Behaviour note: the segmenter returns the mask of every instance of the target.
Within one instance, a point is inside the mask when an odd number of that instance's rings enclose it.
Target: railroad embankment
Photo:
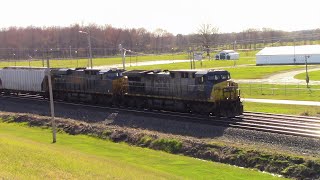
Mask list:
[[[88,123],[70,119],[56,118],[58,130],[74,135],[83,134],[103,139],[110,140],[114,142],[125,142],[131,145],[150,148],[176,154],[181,154],[201,159],[224,163],[249,168],[253,168],[268,172],[282,175],[286,177],[300,179],[316,179],[320,178],[320,160],[318,155],[311,153],[307,155],[308,151],[304,150],[300,153],[280,150],[279,151],[272,146],[272,151],[268,150],[267,146],[259,148],[250,145],[235,138],[233,143],[231,138],[224,141],[213,138],[204,138],[189,136],[178,134],[169,134],[163,132],[122,125],[122,126],[112,124],[107,118],[104,122]],[[41,116],[26,114],[0,112],[0,120],[7,122],[15,122],[17,123],[24,122],[31,126],[35,126],[50,127],[50,118],[45,116]],[[243,134],[248,134],[248,136],[262,136],[246,130],[241,132],[235,132],[235,136],[243,136]],[[310,143],[316,144],[320,142],[315,139],[309,139]],[[192,132],[192,124],[187,128]],[[215,127],[209,127],[214,131]],[[312,149],[308,152],[313,152]],[[282,138],[280,140],[286,140]]]

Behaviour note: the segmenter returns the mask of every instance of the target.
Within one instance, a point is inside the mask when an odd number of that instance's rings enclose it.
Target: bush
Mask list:
[[[308,177],[313,173],[314,173],[313,171],[304,165],[303,164],[295,165],[297,164],[290,166],[284,169],[281,173],[287,176],[292,177],[296,177],[304,179],[304,178]]]
[[[172,153],[176,153],[180,151],[182,147],[182,143],[180,141],[173,139],[156,139],[158,140],[153,141],[151,145],[153,148],[165,151],[166,152]]]
[[[102,133],[102,138],[106,138],[109,137],[112,133],[112,131],[108,129],[105,129]]]
[[[143,136],[139,141],[138,144],[144,146],[148,146],[152,143],[153,139],[153,138],[147,135]]]

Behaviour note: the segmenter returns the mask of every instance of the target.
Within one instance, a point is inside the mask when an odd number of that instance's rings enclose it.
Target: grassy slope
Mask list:
[[[308,72],[309,78],[311,80],[320,81],[320,71],[311,71],[313,72]],[[306,79],[306,73],[302,73],[297,75],[293,78],[304,80]]]
[[[54,144],[50,144],[51,136],[50,131],[46,129],[32,128],[16,124],[0,123],[0,178],[11,179],[32,179],[36,178],[55,179],[75,178],[84,179],[166,179],[184,179],[188,178],[195,179],[276,179],[276,177],[251,170],[238,168],[222,164],[203,161],[195,159],[142,148],[132,147],[125,144],[118,144],[93,138],[86,136],[72,136],[64,134],[58,134],[58,143]]]
[[[260,112],[272,113],[283,114],[299,115],[318,116],[320,115],[320,106],[312,106],[294,105],[274,104],[262,103],[244,102],[244,109],[245,111]]]

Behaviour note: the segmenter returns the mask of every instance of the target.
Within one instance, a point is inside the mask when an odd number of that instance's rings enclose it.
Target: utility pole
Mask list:
[[[309,82],[309,78],[307,64],[307,60],[310,56],[309,55],[305,55],[305,66],[306,74],[306,78],[307,88],[309,88],[309,84],[308,86]]]
[[[123,69],[125,70],[125,57],[126,51],[122,46],[122,44],[119,44],[119,49],[122,56]]]
[[[69,46],[69,55],[70,59],[72,59],[72,55],[71,46]]]
[[[236,51],[236,41],[234,41],[234,51]],[[234,59],[234,68],[236,65],[236,59]],[[231,56],[230,55],[230,57],[231,57]]]
[[[52,90],[51,73],[49,61],[49,51],[47,51],[47,70],[48,84],[50,100],[50,104],[51,118],[52,129],[53,139],[52,143],[56,143],[56,129],[55,118],[54,109],[53,94]]]
[[[193,53],[192,59],[193,65],[193,69],[195,69],[195,65],[194,52]]]
[[[89,45],[89,49],[90,63],[90,68],[93,69],[92,57],[92,53],[91,42],[90,31],[88,31],[88,33],[87,37]]]
[[[296,57],[295,48],[295,44],[296,40],[294,38],[294,63],[296,63]]]
[[[87,35],[87,39],[89,47],[89,54],[90,66],[91,70],[93,68],[92,57],[92,53],[91,42],[90,31],[87,32],[83,31],[78,31],[79,33],[86,34]]]
[[[192,61],[192,52],[193,51],[189,50],[189,54],[190,62],[190,68],[192,69],[193,66]]]

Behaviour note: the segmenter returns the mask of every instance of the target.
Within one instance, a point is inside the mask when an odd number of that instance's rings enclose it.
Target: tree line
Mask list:
[[[88,44],[87,33],[90,33],[91,44],[94,57],[111,56],[119,54],[119,43],[123,47],[139,53],[151,53],[155,54],[160,53],[175,53],[185,51],[205,51],[209,56],[212,51],[222,49],[256,49],[277,43],[281,45],[288,42],[299,42],[303,41],[306,45],[310,41],[320,40],[320,29],[288,32],[268,28],[258,29],[251,28],[241,32],[235,33],[219,33],[219,29],[209,24],[204,24],[200,25],[197,32],[186,35],[180,34],[174,35],[166,30],[159,28],[152,32],[149,31],[144,28],[117,28],[110,25],[97,25],[93,24],[86,26],[75,24],[68,27],[61,27],[57,26],[49,27],[37,27],[33,26],[25,27],[14,27],[4,28],[0,30],[0,59],[14,59],[41,58],[45,51],[51,50],[55,52],[56,58],[63,58],[84,57],[88,57]],[[84,33],[78,33],[83,30]]]

